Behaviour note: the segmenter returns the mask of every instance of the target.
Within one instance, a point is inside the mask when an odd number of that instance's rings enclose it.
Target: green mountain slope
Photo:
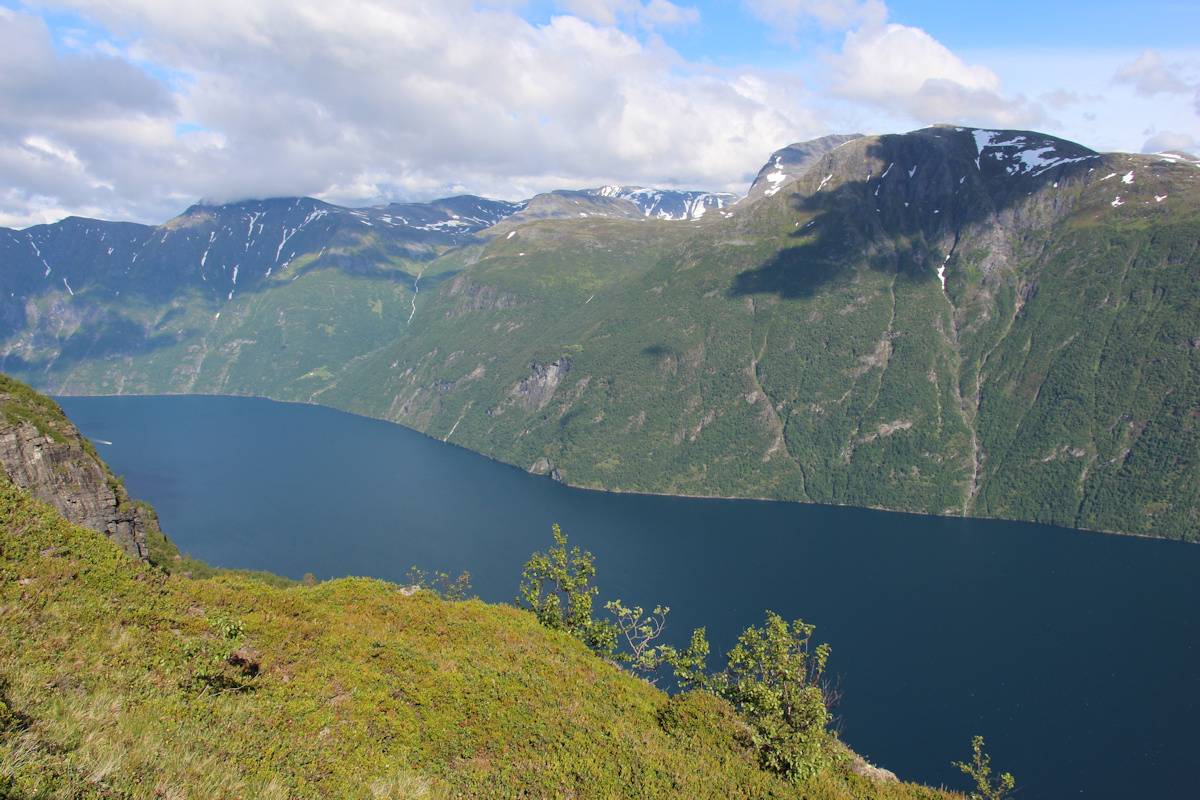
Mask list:
[[[462,196],[432,203],[349,210],[305,198],[247,202],[225,206],[198,205],[160,227],[72,219],[19,231],[0,230],[0,331],[7,337],[0,355],[0,367],[54,393],[138,393],[171,392],[261,394],[302,401],[350,362],[399,336],[412,311],[421,278],[436,280],[428,262],[518,209],[519,205]]]
[[[803,500],[935,513],[999,516],[1179,538],[1196,538],[1200,455],[1189,416],[1197,404],[1197,179],[1196,165],[1172,158],[1102,154],[1039,134],[934,128],[909,135],[853,139],[827,155],[792,186],[722,217],[678,227],[612,221],[585,235],[586,223],[533,223],[487,245],[479,261],[437,289],[402,338],[354,367],[320,401],[387,419],[576,485],[609,489]]]
[[[215,392],[317,402],[394,421],[573,485],[607,489],[840,503],[917,512],[1005,517],[1172,538],[1200,539],[1200,442],[1193,431],[1199,334],[1200,161],[1183,155],[1102,154],[1043,134],[940,126],[902,135],[829,137],[776,152],[745,199],[687,220],[661,221],[626,196],[562,191],[492,209],[469,225],[436,204],[440,221],[414,227],[386,209],[318,213],[297,201],[261,210],[194,211],[156,231],[144,244],[159,265],[134,282],[77,242],[141,235],[127,226],[96,231],[13,233],[0,238],[0,257],[19,259],[0,318],[12,331],[0,351],[4,366],[39,387],[59,392]],[[236,282],[238,253],[256,254],[251,278]],[[201,250],[223,243],[207,273]]]

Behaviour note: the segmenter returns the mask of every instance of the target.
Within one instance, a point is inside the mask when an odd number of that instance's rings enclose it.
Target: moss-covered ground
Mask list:
[[[69,525],[47,507],[11,486],[0,487],[0,798],[172,797],[683,797],[934,798],[955,796],[911,784],[875,784],[838,766],[805,784],[789,784],[759,769],[746,729],[729,706],[706,694],[668,695],[594,655],[574,639],[541,628],[531,614],[509,607],[441,600],[430,592],[403,593],[397,585],[357,578],[283,588],[233,575],[195,580],[129,559],[98,534]]]

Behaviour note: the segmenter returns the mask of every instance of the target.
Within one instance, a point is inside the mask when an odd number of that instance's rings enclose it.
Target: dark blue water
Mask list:
[[[870,759],[910,780],[963,789],[971,787],[950,762],[969,759],[971,736],[984,735],[996,769],[1013,772],[1024,799],[1195,797],[1200,742],[1200,546],[1074,531],[1023,523],[938,518],[838,507],[610,494],[571,489],[390,424],[322,408],[243,398],[178,396],[59,399],[65,410],[97,447],[135,496],[151,501],[178,547],[219,566],[268,570],[292,577],[366,575],[401,582],[410,568],[472,574],[475,590],[483,600],[512,602],[528,554],[551,547],[553,522],[595,555],[601,598],[668,607],[671,641],[685,646],[693,627],[706,625],[715,650],[727,651],[745,626],[761,624],[767,609],[817,625],[816,639],[832,644],[832,669],[843,676],[843,740]]]

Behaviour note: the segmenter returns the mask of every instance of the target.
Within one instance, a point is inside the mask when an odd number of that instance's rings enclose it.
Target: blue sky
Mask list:
[[[914,0],[743,0],[704,2],[661,0],[144,0],[0,0],[0,226],[20,227],[76,215],[159,223],[197,201],[306,194],[350,206],[432,198],[464,192],[518,200],[540,191],[617,183],[742,192],[773,149],[829,132],[905,132],[937,122],[1042,130],[1102,150],[1198,149],[1200,134],[1200,4],[1173,2],[1011,2],[987,5]]]

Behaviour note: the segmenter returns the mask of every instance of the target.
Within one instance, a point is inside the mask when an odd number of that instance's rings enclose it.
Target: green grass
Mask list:
[[[98,534],[68,525],[51,510],[13,487],[0,487],[0,795],[16,798],[187,797],[680,797],[936,798],[952,795],[909,784],[877,786],[838,767],[803,785],[790,785],[759,769],[744,726],[727,705],[707,695],[668,696],[592,654],[574,639],[545,630],[526,612],[476,601],[446,602],[424,591],[407,597],[394,584],[354,578],[283,589],[232,575],[194,581],[127,558]]]

